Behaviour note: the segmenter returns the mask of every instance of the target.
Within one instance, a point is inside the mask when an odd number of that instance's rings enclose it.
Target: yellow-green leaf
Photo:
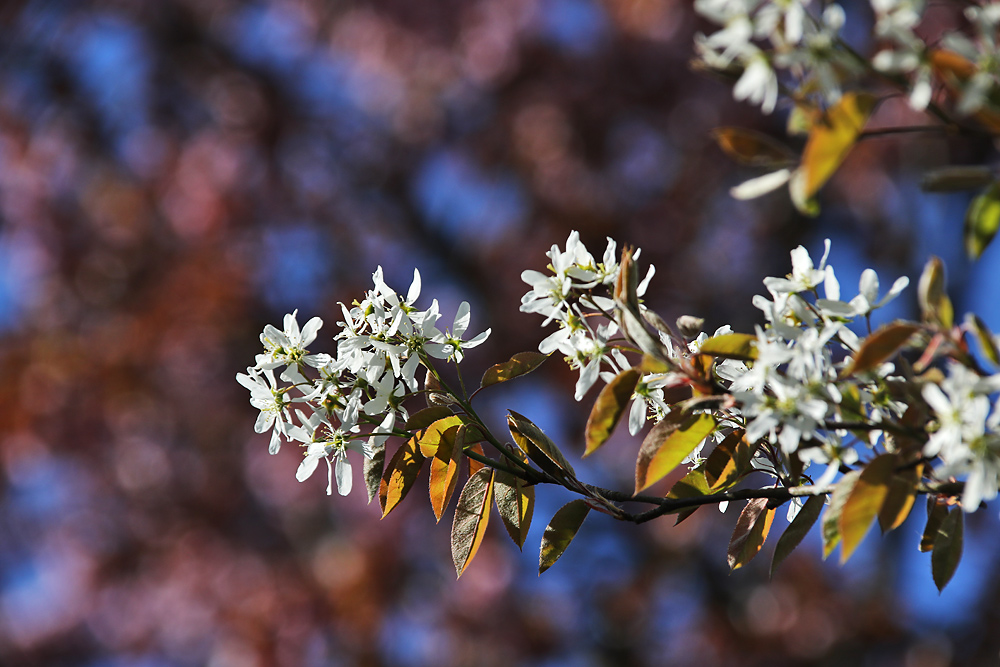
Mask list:
[[[459,427],[463,425],[467,427],[464,439],[466,444],[481,441],[484,437],[478,427],[469,423],[469,419],[464,416],[453,414],[442,419],[435,421],[414,436],[419,446],[421,453],[426,457],[433,457],[443,441],[453,441]]]
[[[435,405],[420,410],[410,416],[403,428],[409,431],[416,431],[424,429],[437,421],[455,415],[449,406]]]
[[[845,93],[837,104],[829,108],[825,114],[814,122],[804,149],[800,166],[793,176],[790,185],[793,200],[799,208],[808,208],[808,203],[836,171],[845,159],[861,134],[876,104],[876,97],[866,93]]]
[[[699,348],[700,353],[722,358],[735,359],[746,361],[751,361],[757,359],[757,336],[752,334],[732,333],[710,337]]]
[[[459,463],[464,446],[465,433],[468,427],[463,425],[456,428],[454,436],[441,439],[440,444],[430,459],[429,474],[429,494],[432,507],[438,523],[456,487]]]
[[[841,536],[841,564],[846,563],[867,532],[880,510],[885,499],[889,492],[889,484],[898,463],[898,457],[894,454],[881,454],[866,465],[852,489],[840,512],[838,528]]]
[[[769,532],[775,513],[775,509],[767,509],[768,499],[763,498],[749,500],[743,509],[739,517],[730,542],[727,553],[728,564],[731,570],[739,569],[750,561],[760,550]]]
[[[488,523],[493,491],[493,469],[482,469],[470,478],[461,492],[455,512],[451,536],[452,554],[457,576],[461,576],[476,554],[485,534]]]
[[[1000,184],[994,183],[982,193],[973,199],[967,211],[964,228],[964,235],[966,251],[969,257],[974,260],[979,258],[996,234],[1000,225]]]
[[[539,574],[550,568],[563,554],[577,533],[589,512],[591,508],[584,500],[578,499],[570,502],[558,510],[544,531],[541,543],[539,563]]]
[[[535,485],[525,485],[523,480],[507,472],[498,470],[495,475],[494,491],[496,504],[508,534],[518,547],[522,548],[530,527],[535,499]]]
[[[953,507],[942,521],[936,536],[931,557],[933,579],[940,593],[951,579],[958,566],[963,552],[964,512],[960,507]]]
[[[793,150],[769,136],[753,130],[739,127],[721,127],[712,131],[712,135],[720,147],[728,156],[741,164],[749,166],[774,169],[793,165],[798,161],[798,156]]]
[[[865,339],[849,366],[843,372],[842,377],[848,377],[856,373],[862,373],[877,367],[897,354],[920,328],[914,324],[903,322],[892,322],[881,327]]]
[[[976,315],[972,313],[968,313],[965,318],[966,324],[976,337],[983,353],[994,365],[1000,366],[1000,350],[997,345],[992,333],[985,323]]]
[[[716,421],[712,415],[703,413],[689,416],[671,414],[657,424],[644,439],[637,458],[635,493],[639,493],[672,472],[716,427]]]
[[[692,498],[705,496],[711,494],[704,471],[697,469],[693,469],[671,487],[666,497],[671,499]],[[677,513],[676,525],[680,523],[695,513],[700,506],[694,506],[668,512],[668,514]]]
[[[920,552],[926,552],[933,549],[940,528],[944,519],[948,513],[948,506],[944,503],[938,503],[935,496],[929,496],[927,503],[927,520],[919,547]]]
[[[540,429],[527,418],[513,411],[509,411],[508,418],[508,425],[513,438],[518,445],[534,463],[547,472],[559,476],[563,476],[567,473],[571,476],[575,476],[572,466],[551,439]]]
[[[918,299],[921,309],[923,322],[935,323],[947,329],[952,327],[954,319],[954,313],[952,304],[946,292],[946,277],[944,264],[940,258],[932,256],[925,266],[918,284]]]
[[[776,544],[770,569],[770,574],[772,578],[778,567],[794,550],[801,542],[808,533],[818,518],[825,503],[824,496],[809,496]]]
[[[853,487],[860,475],[860,471],[853,471],[844,475],[836,485],[830,496],[830,503],[823,517],[822,527],[823,547],[823,559],[826,559],[841,540],[839,517],[844,504],[852,491]]]
[[[550,356],[537,352],[530,351],[514,354],[509,361],[492,366],[485,372],[480,385],[483,388],[496,384],[508,381],[531,372],[540,366]]]
[[[379,489],[379,497],[383,518],[406,496],[420,471],[425,458],[421,453],[415,438],[411,438],[398,449],[383,472]]]
[[[894,474],[889,483],[889,491],[878,514],[880,527],[883,533],[893,530],[902,524],[908,516],[915,502],[917,486],[922,474],[923,464],[918,464]]]
[[[620,373],[601,390],[588,419],[585,432],[586,448],[583,456],[586,457],[598,449],[610,436],[624,412],[641,376],[640,370],[631,368]]]
[[[704,467],[705,475],[711,491],[722,491],[733,485],[751,470],[750,462],[756,449],[756,443],[752,444],[746,441],[744,429],[736,429],[725,437],[715,448],[708,457]]]

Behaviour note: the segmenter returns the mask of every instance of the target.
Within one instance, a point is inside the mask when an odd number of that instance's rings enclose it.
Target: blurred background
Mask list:
[[[846,567],[821,562],[816,534],[768,581],[771,542],[750,566],[729,575],[724,552],[738,512],[706,508],[675,528],[671,517],[637,528],[594,514],[560,562],[539,579],[536,552],[544,525],[566,498],[558,489],[540,489],[534,528],[521,554],[495,522],[476,560],[456,583],[449,548],[450,515],[436,527],[420,480],[408,501],[383,522],[358,487],[348,498],[326,497],[321,474],[300,485],[293,477],[301,455],[290,445],[272,458],[236,374],[253,362],[261,329],[297,307],[300,323],[317,314],[328,322],[312,350],[330,352],[339,306],[360,296],[380,263],[390,284],[405,291],[416,266],[425,278],[422,304],[437,297],[447,320],[463,298],[473,303],[473,332],[494,328],[489,343],[471,352],[462,366],[471,377],[542,339],[541,318],[518,313],[522,269],[545,267],[544,252],[576,228],[596,255],[610,237],[639,247],[658,270],[646,300],[668,320],[687,313],[748,332],[760,318],[749,302],[764,277],[789,271],[789,251],[801,242],[818,258],[824,237],[833,239],[832,261],[848,298],[865,266],[877,268],[885,286],[901,274],[915,279],[930,253],[945,258],[957,311],[974,310],[1000,331],[998,247],[971,266],[961,254],[961,223],[969,196],[921,194],[918,174],[930,167],[996,158],[983,140],[912,136],[863,142],[822,194],[819,219],[800,218],[783,192],[750,203],[731,200],[727,189],[756,173],[731,165],[709,139],[712,127],[739,124],[782,136],[785,110],[768,117],[732,101],[728,84],[691,71],[692,35],[704,26],[685,3],[667,0],[126,1],[6,1],[0,11],[0,665],[144,667],[308,665],[684,665],[895,665],[906,667],[997,664],[1000,659],[1000,540],[995,507],[969,517],[965,558],[949,588],[940,597],[931,582],[929,556],[917,552],[924,508],[885,540],[871,534]],[[573,374],[555,359],[533,375],[483,394],[483,411],[500,427],[507,407],[530,416],[576,459],[589,404],[572,402]],[[629,489],[638,442],[621,433],[577,470],[594,483]],[[864,53],[871,16],[866,3],[848,3],[848,36]],[[904,100],[889,100],[874,121],[882,126],[913,122]],[[881,318],[914,315],[913,286]]]

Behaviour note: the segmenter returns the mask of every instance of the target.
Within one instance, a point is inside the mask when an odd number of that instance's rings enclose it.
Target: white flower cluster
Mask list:
[[[602,261],[598,262],[580,239],[578,231],[572,231],[567,239],[565,252],[554,244],[548,252],[550,275],[533,270],[522,271],[521,277],[532,289],[521,298],[520,311],[546,316],[543,326],[556,322],[559,328],[540,342],[538,350],[544,354],[560,351],[570,367],[581,372],[575,388],[575,399],[579,402],[599,378],[609,381],[618,373],[632,366],[618,345],[627,344],[621,335],[613,316],[615,304],[610,295],[620,271],[616,242],[609,238]],[[634,435],[643,427],[650,409],[654,416],[662,417],[669,409],[664,402],[661,388],[665,383],[664,375],[646,374],[638,383],[628,421],[630,432]],[[656,270],[651,265],[637,289],[638,296],[644,294]],[[641,252],[637,249],[633,258],[638,258]]]
[[[825,4],[819,17],[808,12],[813,0],[696,0],[695,9],[702,16],[722,27],[712,35],[697,34],[695,42],[696,52],[704,64],[713,69],[724,70],[737,66],[742,72],[734,88],[734,99],[749,101],[760,106],[765,113],[771,113],[776,105],[779,89],[779,71],[787,74],[785,83],[801,93],[818,92],[827,103],[835,103],[842,94],[840,71],[857,71],[858,65],[848,52],[838,46],[838,35],[845,22],[844,10],[838,4]]]
[[[832,479],[840,463],[852,463],[858,458],[853,449],[843,446],[841,439],[845,431],[836,428],[835,423],[844,421],[841,408],[844,391],[856,392],[856,401],[852,401],[852,409],[858,417],[875,423],[900,417],[905,406],[882,398],[876,382],[894,370],[892,364],[885,364],[875,372],[871,383],[858,383],[857,378],[848,380],[851,390],[840,381],[840,373],[860,347],[860,338],[847,326],[858,317],[865,317],[897,296],[908,284],[908,278],[899,278],[883,298],[878,299],[879,285],[877,274],[869,268],[862,274],[858,295],[848,302],[840,301],[840,286],[832,266],[826,264],[831,244],[827,239],[823,256],[817,268],[804,246],[791,251],[792,273],[783,278],[765,278],[764,283],[772,297],[755,296],[754,305],[762,311],[768,322],[765,327],[757,329],[757,358],[749,367],[738,362],[720,365],[719,374],[731,383],[730,388],[740,405],[750,441],[767,438],[779,445],[786,454],[797,451],[802,461],[828,465],[827,475]],[[822,284],[825,298],[818,298],[818,289]],[[872,435],[873,442],[881,435],[875,430]]]
[[[990,395],[1000,391],[1000,374],[984,377],[953,361],[947,367],[948,375],[939,385],[931,383],[923,385],[922,396],[936,415],[938,426],[924,447],[925,456],[940,456],[944,466],[935,472],[943,477],[967,475],[962,501],[963,509],[971,512],[978,508],[980,502],[996,498],[1000,484],[1000,400],[991,404]]]
[[[729,70],[735,67],[741,72],[734,88],[734,98],[759,105],[766,114],[776,107],[780,82],[788,87],[790,96],[801,98],[817,93],[830,105],[839,99],[845,80],[863,71],[862,60],[841,42],[838,36],[846,18],[840,5],[802,0],[695,0],[696,11],[721,28],[710,35],[696,34],[695,49],[702,63],[715,70]],[[976,114],[1000,89],[1000,61],[997,57],[997,37],[1000,24],[1000,1],[982,0],[963,9],[972,34],[950,30],[932,48],[915,32],[923,19],[925,0],[870,0],[874,15],[873,36],[882,46],[871,59],[870,67],[885,73],[904,77],[910,89],[909,103],[917,112],[926,109],[933,95],[932,50],[945,50],[962,57],[954,73],[936,72],[958,91],[956,110],[963,115]]]
[[[311,354],[305,348],[313,342],[323,322],[315,316],[300,330],[295,313],[285,315],[283,332],[268,324],[260,338],[265,348],[245,374],[237,374],[237,380],[251,392],[250,403],[261,411],[254,428],[259,434],[271,430],[270,454],[277,453],[282,440],[296,440],[307,449],[296,475],[300,482],[310,477],[322,459],[328,463],[328,494],[332,493],[334,477],[341,495],[350,493],[353,473],[345,452],[352,449],[370,458],[394,431],[396,424],[409,418],[402,401],[419,387],[415,372],[421,364],[427,365],[427,356],[461,363],[465,351],[482,343],[490,335],[490,329],[468,340],[462,340],[470,323],[470,304],[462,302],[451,327],[443,331],[436,327],[441,316],[437,299],[424,311],[414,306],[422,287],[417,270],[405,298],[386,285],[380,266],[373,275],[374,288],[350,308],[341,304],[344,320],[338,323],[337,355]],[[303,374],[313,368],[318,377],[307,379]],[[294,403],[308,409],[308,415],[300,409],[291,410]],[[284,369],[277,379],[274,372],[283,365]],[[366,434],[361,431],[364,425],[373,426]]]

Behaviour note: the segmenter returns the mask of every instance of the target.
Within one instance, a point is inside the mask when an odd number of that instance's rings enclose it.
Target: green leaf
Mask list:
[[[507,472],[497,470],[495,476],[494,488],[496,504],[508,534],[518,547],[522,549],[529,530],[533,513],[535,498],[535,485],[526,485],[523,480]]]
[[[918,550],[922,552],[932,551],[937,538],[939,529],[948,513],[948,506],[943,503],[938,503],[934,496],[929,496],[927,502],[927,520]]]
[[[829,108],[825,114],[813,124],[802,157],[801,163],[792,178],[790,185],[793,203],[806,214],[812,211],[810,203],[815,195],[843,163],[859,137],[876,104],[876,97],[867,93],[845,93],[837,104]]]
[[[757,358],[757,336],[752,334],[732,333],[715,336],[707,339],[699,348],[700,353],[722,358],[752,361]]]
[[[964,512],[960,507],[954,507],[943,520],[937,532],[931,557],[933,579],[940,593],[951,579],[957,568],[963,552]]]
[[[430,501],[437,521],[439,522],[450,499],[456,487],[459,464],[464,446],[465,435],[467,427],[463,425],[457,428],[453,437],[442,438],[438,447],[430,459],[429,474],[429,491]]]
[[[378,495],[385,464],[385,444],[375,450],[371,459],[364,457],[363,474],[365,480],[369,504]]]
[[[894,454],[882,454],[875,458],[865,466],[840,511],[838,528],[841,536],[841,564],[846,563],[865,535],[882,507],[889,490],[890,481],[898,464],[898,457]]]
[[[972,313],[968,313],[965,319],[966,325],[975,335],[983,353],[994,365],[1000,366],[1000,350],[997,346],[992,333],[985,323],[976,315]]]
[[[724,490],[735,484],[752,469],[750,463],[758,444],[747,443],[744,429],[736,429],[726,436],[715,448],[708,457],[704,467],[705,475],[710,490],[714,492]]]
[[[533,462],[545,471],[560,477],[568,473],[572,477],[576,477],[571,465],[552,440],[540,429],[527,418],[513,411],[509,411],[508,418],[508,425],[513,438],[518,445]]]
[[[383,519],[406,496],[419,473],[425,458],[421,453],[415,438],[411,438],[398,449],[383,472],[379,489],[379,496]]]
[[[850,364],[842,373],[842,377],[848,377],[854,374],[869,371],[895,356],[920,329],[917,325],[905,322],[893,322],[881,327],[865,339]]]
[[[548,569],[562,556],[566,549],[574,538],[592,508],[582,498],[570,502],[558,510],[544,531],[541,543],[539,563],[539,575]]]
[[[994,237],[1000,227],[1000,184],[994,183],[981,194],[974,198],[967,211],[964,228],[965,245],[968,256],[973,260],[978,259]]]
[[[410,416],[403,428],[409,431],[416,431],[424,429],[437,421],[455,415],[449,406],[436,405],[422,409]]]
[[[742,165],[772,169],[790,166],[794,165],[798,160],[797,154],[788,147],[769,136],[753,130],[739,127],[720,127],[712,131],[712,135],[724,153]]]
[[[903,523],[908,516],[915,502],[918,483],[922,475],[923,464],[919,464],[901,471],[893,475],[889,483],[889,491],[879,512],[878,518],[881,530],[885,533],[895,529]]]
[[[926,264],[918,284],[918,299],[921,309],[923,322],[937,324],[949,330],[952,326],[954,319],[954,313],[952,304],[946,293],[946,277],[944,264],[940,258],[933,256]]]
[[[841,540],[839,519],[842,508],[860,475],[860,471],[853,471],[844,475],[836,485],[830,496],[830,503],[823,517],[822,527],[823,547],[823,559],[825,560]]]
[[[747,564],[760,550],[768,534],[773,521],[775,509],[767,509],[768,502],[767,498],[750,499],[740,514],[727,551],[727,558],[730,569],[735,570]]]
[[[598,449],[610,436],[624,412],[641,376],[640,370],[631,368],[620,373],[601,390],[588,419],[585,432],[586,448],[583,456],[586,457]]]
[[[484,468],[470,478],[461,492],[455,513],[451,536],[452,554],[457,576],[461,576],[476,554],[486,532],[492,500],[493,482],[493,469]]]
[[[550,356],[535,352],[529,351],[515,354],[507,361],[490,367],[485,373],[481,382],[481,388],[508,381],[531,372],[540,366]]]
[[[712,415],[703,413],[687,416],[674,411],[656,425],[645,438],[641,446],[636,463],[635,493],[639,493],[672,472],[716,427],[716,421]]]
[[[810,496],[804,503],[776,544],[769,573],[772,578],[778,567],[798,546],[811,529],[820,515],[825,503],[824,496]]]

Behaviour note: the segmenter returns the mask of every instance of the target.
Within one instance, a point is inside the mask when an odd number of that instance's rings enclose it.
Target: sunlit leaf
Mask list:
[[[704,341],[699,348],[699,352],[721,358],[736,359],[746,361],[751,361],[757,359],[757,336],[752,334],[730,333],[711,337]]]
[[[786,131],[789,136],[804,135],[808,135],[822,113],[812,107],[808,107],[801,104],[795,104],[789,114],[786,124]]]
[[[964,238],[967,255],[973,260],[978,259],[1000,229],[1000,184],[995,183],[973,199],[966,213],[964,228]]]
[[[752,444],[746,441],[744,429],[736,429],[725,437],[715,448],[707,458],[704,468],[705,474],[710,490],[715,491],[725,490],[737,482],[752,469],[750,463],[756,448],[756,443]]]
[[[530,527],[535,501],[535,485],[526,485],[523,480],[507,472],[497,470],[495,476],[494,489],[496,504],[508,534],[518,547],[522,548]]]
[[[777,168],[794,165],[798,160],[798,156],[793,150],[769,136],[750,129],[738,127],[720,127],[712,131],[712,135],[724,153],[742,165],[765,168]]]
[[[429,491],[430,501],[437,521],[439,522],[450,499],[456,487],[459,464],[464,446],[464,440],[467,427],[463,425],[455,429],[454,436],[441,439],[439,445],[434,453],[430,458],[429,473]]]
[[[451,536],[452,554],[457,576],[461,576],[476,554],[486,532],[492,500],[493,482],[493,469],[482,469],[470,478],[461,492],[455,512]]]
[[[477,472],[485,467],[485,465],[479,461],[473,459],[468,457],[469,477],[472,477]],[[486,456],[482,446],[478,444],[475,444],[465,449],[470,450],[481,456]]]
[[[455,415],[449,406],[434,405],[420,410],[410,416],[403,428],[409,431],[415,431],[425,429],[436,421]]]
[[[841,537],[841,564],[845,563],[860,543],[878,514],[889,491],[889,484],[898,463],[898,457],[894,454],[883,454],[876,457],[865,466],[841,509],[838,526]]]
[[[572,467],[555,444],[546,434],[527,418],[513,411],[509,411],[508,418],[508,425],[513,438],[518,445],[534,463],[551,474],[561,476],[567,473],[571,476],[575,475]]]
[[[957,568],[963,552],[964,512],[960,507],[953,507],[942,520],[935,539],[931,558],[933,579],[940,593],[951,579]]]
[[[442,419],[439,419],[417,433],[414,437],[420,448],[421,453],[426,457],[433,457],[443,441],[453,441],[460,426],[466,426],[464,440],[465,444],[481,441],[484,437],[478,427],[469,423],[469,419],[465,416],[452,414]]]
[[[707,496],[711,493],[703,470],[693,469],[673,485],[666,496],[670,499],[683,499]],[[668,512],[668,514],[677,514],[677,519],[675,525],[680,523],[696,512],[700,506],[695,506]]]
[[[587,421],[585,434],[586,448],[583,456],[586,457],[598,449],[610,436],[624,412],[641,376],[640,370],[631,368],[620,373],[610,382],[604,386],[597,399]]]
[[[570,502],[558,510],[544,531],[541,543],[539,563],[539,575],[547,570],[562,556],[582,525],[591,508],[584,500],[578,499]]]
[[[830,503],[823,517],[822,526],[823,548],[823,557],[825,560],[841,540],[839,524],[840,513],[856,482],[861,473],[860,471],[853,471],[846,474],[839,480],[830,496]]]
[[[995,365],[1000,366],[1000,351],[997,346],[996,340],[987,325],[976,315],[972,313],[967,313],[965,320],[967,327],[973,332],[977,339],[983,354]]]
[[[946,292],[946,277],[944,264],[940,258],[933,256],[926,264],[918,284],[918,299],[921,309],[923,321],[936,324],[949,329],[953,326],[954,311],[950,300]]]
[[[508,381],[531,372],[540,366],[548,357],[547,355],[531,351],[514,354],[509,361],[491,366],[484,374],[480,386],[484,388],[496,384]]]
[[[666,361],[650,355],[645,353],[638,368],[645,374],[654,374],[666,373],[670,371],[671,367]]]
[[[635,493],[639,493],[672,472],[716,427],[716,421],[712,415],[703,413],[688,416],[671,414],[657,424],[644,439],[637,458]]]
[[[889,483],[889,491],[878,514],[880,527],[883,533],[893,530],[902,524],[908,516],[915,502],[918,483],[922,474],[923,464],[919,464],[900,471],[893,475]]]
[[[768,499],[763,498],[749,500],[740,515],[733,533],[727,552],[728,563],[731,570],[738,569],[747,564],[760,550],[769,532],[775,513],[775,509],[767,509]]]
[[[929,496],[927,502],[927,520],[918,550],[922,552],[932,551],[937,538],[939,529],[948,513],[948,507],[946,504],[937,502],[936,496]]]
[[[385,464],[385,445],[374,450],[372,458],[364,457],[363,474],[368,495],[368,504],[378,495]]]
[[[411,438],[398,449],[383,472],[379,489],[379,496],[383,519],[406,496],[419,473],[425,458],[421,453],[415,438]]]
[[[854,374],[866,372],[877,367],[895,356],[920,329],[917,325],[904,322],[893,322],[881,327],[865,339],[849,365],[843,372],[842,377],[848,377]]]
[[[876,98],[868,93],[845,93],[839,102],[828,109],[825,114],[814,122],[804,149],[800,166],[793,176],[790,185],[793,203],[804,212],[811,212],[810,201],[841,165],[858,139],[876,104]]]
[[[776,544],[770,568],[770,574],[772,578],[778,567],[798,546],[808,533],[820,515],[825,503],[824,496],[810,496],[804,503]]]

